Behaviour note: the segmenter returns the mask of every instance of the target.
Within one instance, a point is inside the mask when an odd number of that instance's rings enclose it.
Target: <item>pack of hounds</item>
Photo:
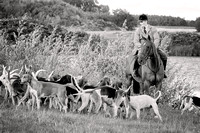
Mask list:
[[[82,76],[78,76],[76,77],[69,74],[62,76],[57,75],[53,72],[46,78],[38,76],[40,72],[46,72],[46,70],[41,69],[35,72],[25,65],[19,71],[18,69],[12,70],[2,65],[2,74],[0,77],[0,93],[1,97],[3,96],[4,101],[11,101],[13,105],[15,105],[17,109],[23,106],[33,110],[35,107],[40,110],[41,106],[48,107],[49,109],[54,108],[64,112],[72,111],[73,112],[78,112],[80,113],[85,111],[88,113],[94,113],[98,114],[102,110],[107,115],[114,117],[118,117],[120,111],[124,110],[125,112],[124,118],[132,118],[135,109],[137,119],[140,119],[140,111],[151,106],[157,118],[161,121],[163,121],[159,111],[157,102],[161,95],[161,91],[157,91],[158,96],[155,98],[145,94],[139,95],[131,95],[130,91],[134,87],[130,86],[128,87],[118,80],[113,82],[109,77],[104,77],[95,85],[88,83],[87,79]],[[182,114],[186,109],[192,110],[194,107],[199,106],[199,98],[194,96],[185,96],[182,101],[181,107],[185,107],[182,110]]]

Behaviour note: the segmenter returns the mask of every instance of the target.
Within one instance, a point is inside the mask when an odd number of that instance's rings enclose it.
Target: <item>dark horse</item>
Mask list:
[[[159,90],[160,90],[162,85],[162,81],[164,77],[164,69],[162,61],[158,53],[154,43],[150,40],[150,36],[148,39],[144,38],[142,38],[141,43],[142,44],[141,51],[137,54],[139,55],[131,55],[127,58],[126,71],[126,76],[128,80],[128,84],[126,85],[130,86],[131,85],[131,81],[133,81],[133,92],[136,93],[145,94],[143,93],[150,94],[150,90],[149,89],[150,87],[155,85],[155,87]],[[133,73],[133,69],[135,64],[134,62],[135,58],[140,66],[141,65],[138,70],[138,73],[140,77],[139,80],[135,78],[134,79],[132,75]]]

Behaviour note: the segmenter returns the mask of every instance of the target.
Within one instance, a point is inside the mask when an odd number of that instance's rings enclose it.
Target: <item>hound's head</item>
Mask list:
[[[111,85],[111,81],[109,77],[104,77],[103,80],[102,78],[98,84],[100,86],[104,86],[109,85],[107,86]]]
[[[123,87],[121,86],[123,85],[121,81],[115,81],[112,85],[112,87],[116,89],[117,90],[118,90]]]
[[[4,71],[0,77],[0,80],[4,86],[8,85],[10,83],[8,73],[6,72],[5,74]]]
[[[5,65],[4,67],[3,65],[3,69],[2,74],[0,77],[0,81],[4,84],[2,85],[6,86],[10,83],[10,79],[9,81],[10,77],[10,74],[9,69],[10,69],[9,67],[7,72]]]
[[[32,78],[33,77],[29,74],[26,74],[22,75],[21,79],[21,83],[28,83],[26,82],[30,83]]]
[[[116,90],[116,100],[115,100],[117,105],[119,105],[126,99],[128,91],[129,91],[130,87],[129,88],[125,90],[123,86],[123,89],[120,88],[119,90]]]

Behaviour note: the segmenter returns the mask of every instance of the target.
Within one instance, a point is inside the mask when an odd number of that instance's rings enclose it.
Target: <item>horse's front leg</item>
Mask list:
[[[140,94],[145,94],[150,95],[150,89],[149,91],[150,83],[149,82],[145,80],[142,85],[141,83],[141,87],[142,86],[140,90]]]
[[[127,88],[128,88],[132,85],[130,84],[133,84],[132,80],[133,82],[133,78],[131,74],[126,74],[126,82],[125,83]],[[130,96],[133,92],[133,89],[129,89],[131,90],[128,92]]]
[[[128,75],[127,73],[126,78],[126,86],[127,88],[131,85],[133,78],[131,74]]]

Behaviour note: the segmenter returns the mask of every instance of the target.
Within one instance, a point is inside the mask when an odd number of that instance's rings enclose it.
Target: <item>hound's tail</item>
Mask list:
[[[155,97],[156,102],[161,96],[161,91],[157,91],[156,94],[159,93],[157,97],[156,99]]]
[[[80,91],[77,93],[72,95],[81,95],[87,93],[92,93],[92,92],[96,90],[94,89],[86,89],[88,90],[83,90],[81,93]]]

